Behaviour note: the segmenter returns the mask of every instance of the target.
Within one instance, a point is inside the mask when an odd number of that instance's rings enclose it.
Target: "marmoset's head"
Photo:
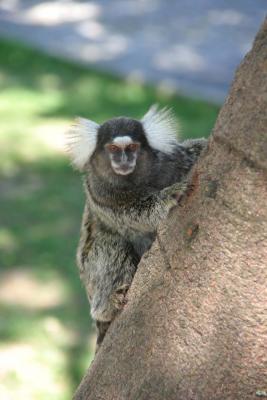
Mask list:
[[[77,169],[84,170],[92,164],[99,172],[108,173],[123,177],[132,174],[139,169],[144,169],[148,159],[156,152],[162,152],[170,155],[174,150],[177,143],[177,124],[170,109],[157,110],[157,106],[152,106],[150,109],[140,121],[134,119],[123,117],[114,118],[107,121],[100,125],[92,121],[82,118],[78,118],[74,127],[68,135],[67,147],[73,164]]]

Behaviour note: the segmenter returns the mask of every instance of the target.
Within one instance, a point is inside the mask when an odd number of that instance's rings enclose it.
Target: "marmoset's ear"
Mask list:
[[[171,154],[174,150],[178,142],[179,126],[178,122],[175,117],[172,111],[166,107],[158,111],[158,105],[153,105],[144,116],[141,121],[145,132],[146,137],[150,146],[155,149],[164,153]]]
[[[97,141],[97,134],[99,125],[93,121],[82,118],[77,118],[74,124],[70,130],[66,135],[66,149],[69,154],[73,166],[81,170],[83,169],[86,163],[90,158],[94,151],[96,147]]]

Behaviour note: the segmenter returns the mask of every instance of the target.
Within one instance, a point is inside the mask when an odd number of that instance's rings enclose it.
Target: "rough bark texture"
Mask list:
[[[180,400],[231,400],[242,400],[267,397],[267,312],[266,308],[267,256],[267,130],[267,20],[256,38],[252,51],[246,57],[237,72],[228,98],[221,111],[209,144],[209,148],[193,171],[194,190],[181,207],[174,209],[166,224],[161,229],[153,248],[142,260],[130,291],[128,303],[121,315],[112,324],[97,356],[80,385],[74,398],[78,400]]]

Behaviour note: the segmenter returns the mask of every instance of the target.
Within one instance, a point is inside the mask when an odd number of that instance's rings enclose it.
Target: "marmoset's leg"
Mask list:
[[[85,264],[85,271],[89,272],[85,276],[85,286],[89,289],[91,300],[91,314],[94,320],[107,322],[113,320],[118,311],[122,308],[125,302],[125,296],[135,274],[139,259],[134,250],[132,245],[117,234],[102,231],[99,235],[96,236],[88,254],[87,261]]]
[[[94,226],[94,229],[88,229],[88,238],[82,238],[78,252],[78,261],[81,278],[85,286],[91,307],[91,314],[93,319],[97,321],[98,333],[98,337],[97,341],[99,345],[102,341],[109,324],[115,317],[118,311],[122,309],[125,303],[125,296],[134,276],[140,258],[136,253],[132,245],[120,235],[106,230],[101,226],[98,227]],[[84,235],[86,235],[86,230],[83,231]]]

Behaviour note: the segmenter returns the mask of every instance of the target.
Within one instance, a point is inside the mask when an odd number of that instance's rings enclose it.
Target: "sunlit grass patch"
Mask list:
[[[181,120],[184,137],[208,136],[218,112],[217,106],[200,101],[174,96],[168,92],[128,80],[117,79],[110,75],[90,70],[47,56],[18,44],[0,40],[0,308],[0,399],[70,399],[94,353],[94,328],[90,319],[88,303],[75,266],[75,252],[77,244],[84,198],[80,179],[77,173],[73,172],[63,152],[64,133],[76,115],[90,118],[100,122],[116,115],[142,116],[151,104],[156,103],[173,107],[175,113]]]
[[[65,356],[63,351],[56,346],[51,346],[51,342],[47,343],[40,343],[32,344],[20,342],[8,345],[0,346],[0,374],[1,378],[0,391],[0,397],[3,399],[48,399],[62,400],[68,397],[68,388],[66,372],[64,373]],[[39,350],[42,345],[42,351]]]
[[[44,285],[44,282],[35,278],[33,273],[23,266],[18,269],[13,269],[1,274],[0,289],[0,302],[5,305],[11,305],[19,307],[25,307],[32,310],[41,310],[61,306],[66,302],[68,294],[63,283],[59,278],[54,277]]]

